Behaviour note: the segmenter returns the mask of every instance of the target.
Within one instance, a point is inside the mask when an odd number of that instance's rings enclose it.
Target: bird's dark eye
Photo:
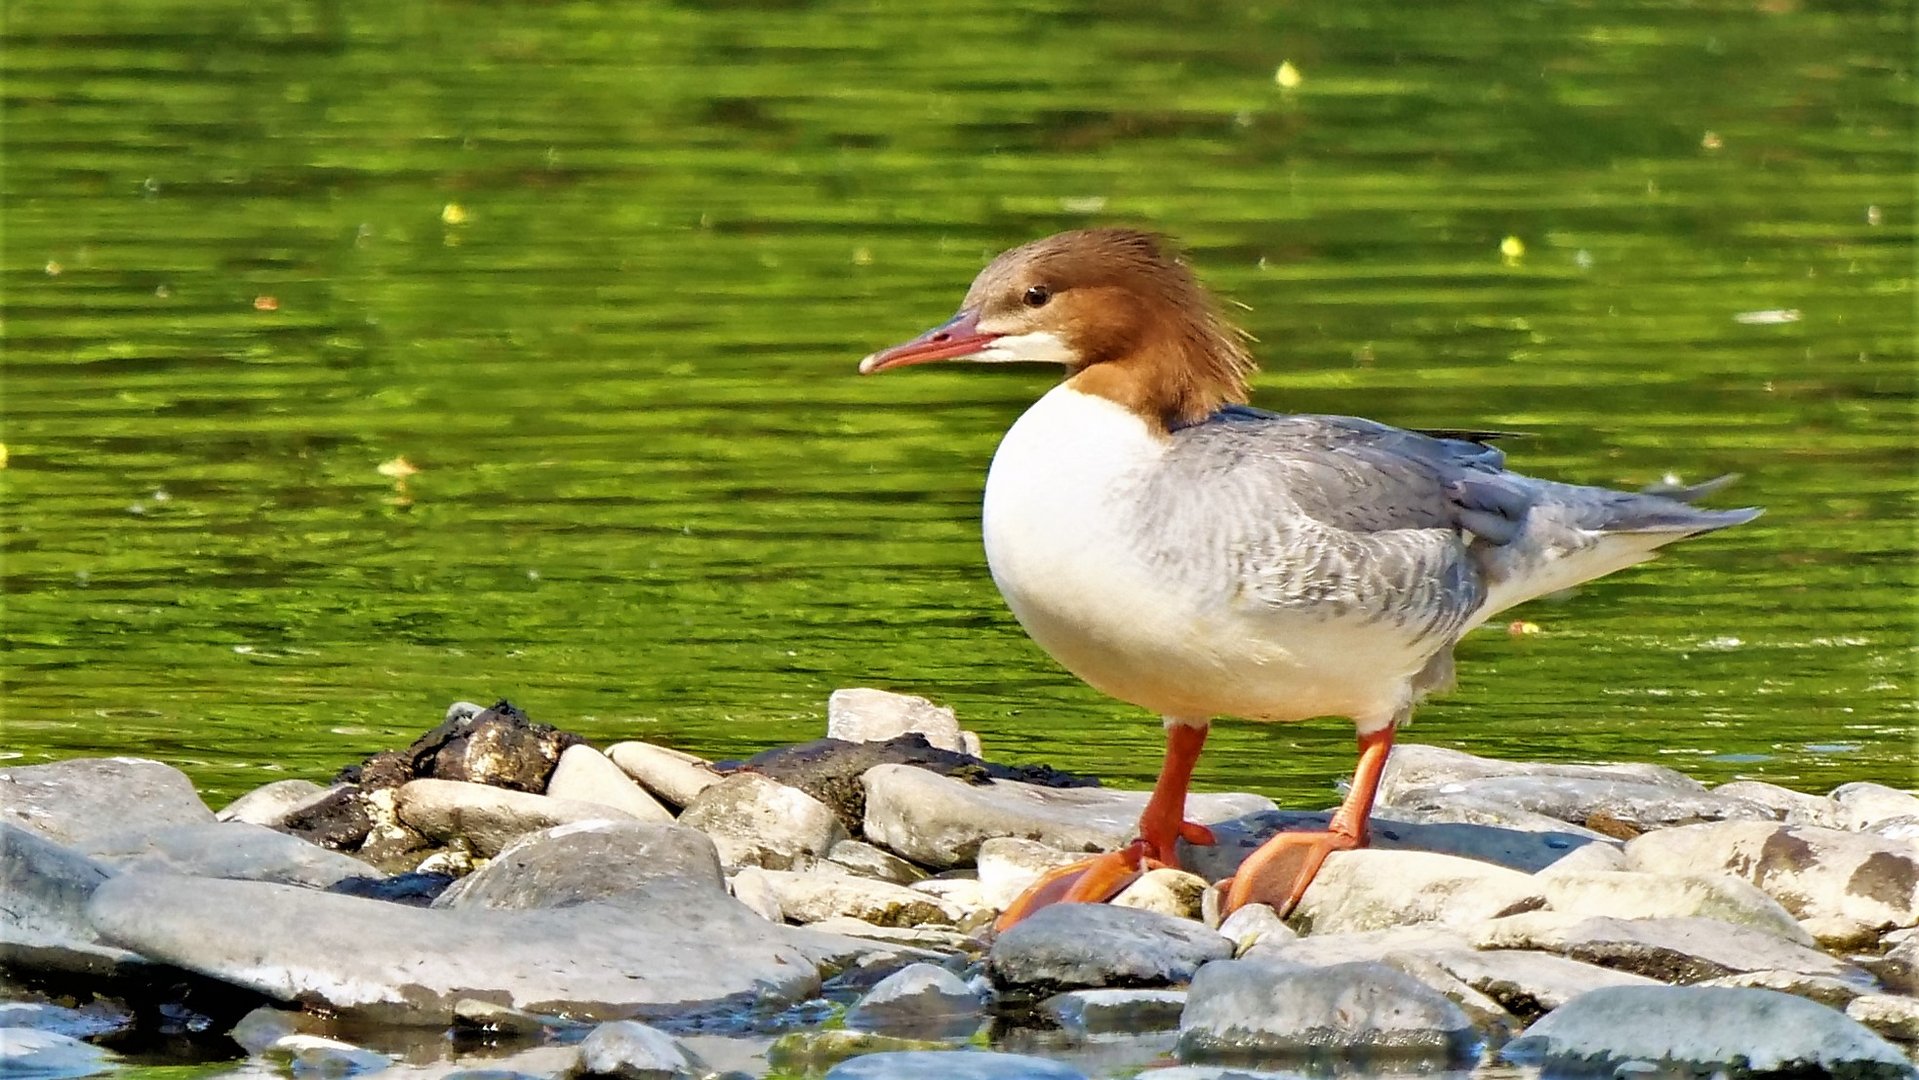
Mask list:
[[[1033,308],[1043,307],[1051,298],[1051,291],[1045,285],[1033,285],[1026,290],[1023,296],[1023,301],[1026,306]]]

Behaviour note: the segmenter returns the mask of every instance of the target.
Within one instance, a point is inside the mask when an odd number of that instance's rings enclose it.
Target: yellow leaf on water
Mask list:
[[[1543,630],[1538,624],[1525,620],[1513,620],[1508,627],[1509,635],[1517,637],[1538,634]]]
[[[455,226],[465,224],[468,220],[468,213],[463,206],[457,203],[446,203],[441,212],[441,219],[444,224]]]
[[[1509,235],[1502,240],[1499,246],[1500,254],[1506,259],[1515,260],[1523,256],[1526,250],[1524,242],[1516,236]]]
[[[397,480],[403,481],[408,477],[417,474],[420,470],[402,455],[381,463],[377,467],[377,471],[382,475]]]
[[[1299,69],[1289,61],[1284,61],[1279,66],[1275,74],[1275,84],[1284,89],[1295,89],[1303,82],[1303,76]]]
[[[4,443],[0,443],[0,469],[6,468],[9,458],[8,449]]]

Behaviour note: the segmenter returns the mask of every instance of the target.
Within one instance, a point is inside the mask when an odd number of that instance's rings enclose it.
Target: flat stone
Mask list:
[[[942,952],[955,952],[977,945],[967,934],[951,928],[925,926],[909,928],[884,927],[847,917],[837,917],[810,924],[808,928],[820,932],[865,939]]]
[[[980,993],[947,969],[927,962],[910,965],[882,980],[858,1000],[847,1012],[844,1023],[850,1029],[926,1039],[966,1037],[976,1031],[985,1018]]]
[[[285,1063],[289,1073],[296,1077],[350,1077],[382,1071],[392,1066],[395,1061],[386,1055],[340,1040],[307,1033],[293,1033],[281,1037],[263,1049],[260,1056],[277,1063]]]
[[[1464,1065],[1474,1058],[1480,1038],[1470,1018],[1453,1002],[1406,973],[1382,963],[1360,962],[1308,969],[1243,959],[1206,965],[1194,979],[1180,1026],[1178,1053],[1182,1061],[1308,1058],[1337,1060],[1423,1062]]]
[[[827,854],[827,859],[859,876],[904,885],[924,879],[928,876],[926,871],[874,845],[858,840],[848,839],[834,844]]]
[[[983,885],[977,879],[957,878],[928,878],[907,887],[912,890],[934,898],[951,911],[957,913],[958,924],[963,926],[991,921],[999,911],[989,905]]]
[[[145,959],[101,941],[86,915],[86,906],[95,890],[114,875],[112,869],[34,831],[0,821],[0,912],[0,965],[27,971],[101,977],[133,972],[147,966]]]
[[[1764,932],[1706,918],[1614,919],[1541,911],[1500,918],[1483,924],[1470,935],[1474,947],[1537,949],[1604,966],[1639,974],[1667,983],[1688,983],[1748,971],[1782,969],[1864,983],[1871,977],[1859,968]]]
[[[1320,933],[1302,937],[1265,936],[1242,951],[1242,958],[1307,967],[1323,967],[1337,964],[1366,961],[1383,961],[1399,955],[1455,951],[1470,948],[1464,930],[1435,923],[1424,923],[1379,930],[1343,933]]]
[[[1082,989],[1057,994],[1041,1002],[1037,1010],[1068,1032],[1080,1035],[1124,1034],[1177,1029],[1188,998],[1188,991],[1165,989]]]
[[[1872,994],[1858,997],[1845,1006],[1845,1015],[1884,1037],[1908,1043],[1919,1042],[1919,1000],[1904,995]]]
[[[769,885],[785,919],[804,924],[839,917],[849,917],[880,926],[907,927],[929,925],[952,926],[962,914],[923,891],[891,883],[843,874],[762,870],[757,873]]]
[[[1878,946],[1881,936],[1879,928],[1856,919],[1840,916],[1819,916],[1798,921],[1800,928],[1816,946],[1828,952],[1836,953],[1873,950]]]
[[[922,1050],[872,1053],[846,1059],[826,1072],[822,1080],[1087,1080],[1086,1074],[1061,1063],[1027,1055],[971,1050],[937,1051]]]
[[[617,1077],[621,1080],[701,1080],[710,1072],[704,1063],[664,1031],[636,1021],[626,1020],[600,1024],[591,1031],[579,1046],[579,1073],[583,1075]]]
[[[644,788],[671,806],[684,808],[707,788],[719,783],[723,778],[707,761],[691,754],[639,741],[629,741],[612,745],[606,752],[608,758]]]
[[[1608,986],[1631,985],[1659,985],[1652,979],[1543,952],[1524,950],[1501,950],[1441,949],[1416,953],[1495,1001],[1503,1010],[1522,1019],[1531,1019],[1548,1012],[1589,991]]]
[[[768,1064],[776,1071],[772,1075],[814,1077],[842,1061],[859,1056],[920,1050],[944,1051],[953,1049],[955,1040],[933,1040],[908,1038],[871,1032],[829,1028],[792,1031],[775,1040],[765,1051],[765,1063],[753,1069],[753,1073],[761,1072]]]
[[[1835,788],[1828,796],[1835,807],[1832,824],[1839,828],[1858,831],[1870,829],[1882,821],[1919,816],[1919,796],[1886,785],[1870,782],[1851,782]]]
[[[1719,785],[1711,789],[1716,794],[1740,799],[1768,807],[1776,818],[1789,824],[1806,824],[1829,827],[1835,824],[1834,816],[1837,808],[1831,799],[1794,790],[1762,781],[1742,780]]]
[[[828,702],[828,737],[854,742],[884,742],[910,732],[923,735],[932,746],[954,752],[967,752],[955,711],[921,697],[867,688],[851,688],[833,691]]]
[[[985,839],[1001,836],[1025,837],[1065,851],[1090,853],[1115,850],[1131,842],[1137,833],[1138,819],[1151,793],[1093,788],[1053,788],[1013,781],[993,781],[975,784],[906,765],[878,765],[862,775],[866,798],[864,831],[868,839],[922,865],[944,869],[972,862]],[[1248,794],[1195,794],[1188,797],[1185,810],[1190,819],[1209,824],[1271,807],[1271,800]]]
[[[1780,904],[1748,882],[1728,874],[1656,874],[1635,870],[1593,873],[1558,873],[1536,879],[1551,910],[1573,914],[1602,915],[1624,919],[1671,917],[1704,917],[1761,930],[1803,946],[1814,946],[1814,940]]]
[[[1603,764],[1575,764],[1520,762],[1483,757],[1451,749],[1416,743],[1399,743],[1390,756],[1376,797],[1381,805],[1396,805],[1403,792],[1486,778],[1509,777],[1538,777],[1569,780],[1627,781],[1666,788],[1676,792],[1703,792],[1705,786],[1680,772],[1666,767],[1639,763]]]
[[[551,797],[605,805],[622,811],[639,821],[658,823],[673,822],[673,814],[629,777],[627,773],[597,750],[583,743],[567,747],[561,754],[543,793]]]
[[[996,910],[1003,910],[1046,872],[1085,859],[1086,855],[1065,852],[1037,841],[1008,836],[987,838],[979,846],[976,856],[977,873],[985,904]]]
[[[279,826],[289,812],[323,796],[332,789],[305,779],[291,778],[271,782],[245,793],[217,812],[216,817],[218,821],[238,821],[270,827]]]
[[[0,1028],[27,1028],[55,1033],[78,1039],[131,1035],[139,1022],[134,1013],[117,1002],[97,998],[78,1008],[39,1002],[0,1002]]]
[[[520,836],[561,825],[590,821],[631,820],[631,815],[604,804],[574,801],[476,783],[431,779],[410,781],[398,789],[397,814],[404,823],[440,843],[459,841],[485,857],[495,855]]]
[[[1881,819],[1868,826],[1862,831],[1867,834],[1906,844],[1919,845],[1919,815],[1904,815],[1895,817]]]
[[[1644,1070],[1647,1062],[1682,1075],[1716,1071],[1736,1075],[1822,1075],[1857,1080],[1907,1080],[1916,1074],[1910,1061],[1886,1041],[1836,1010],[1792,995],[1763,990],[1716,987],[1632,987],[1608,987],[1583,994],[1539,1020],[1500,1051],[1504,1060],[1556,1072],[1607,1075],[1619,1069]]]
[[[175,825],[213,822],[215,814],[203,803],[184,772],[148,759],[117,758],[77,758],[47,764],[0,769],[0,822],[13,824],[61,844],[72,844],[110,833],[154,830]]]
[[[756,866],[778,870],[788,869],[825,856],[836,843],[849,838],[833,810],[801,790],[777,782],[756,773],[741,772],[700,793],[683,811],[679,822],[707,833],[713,840],[726,867]]]
[[[1364,849],[1328,855],[1317,877],[1307,889],[1292,919],[1309,934],[1358,932],[1428,922],[1466,926],[1513,911],[1544,907],[1543,883],[1526,874],[1481,861],[1425,852]]]
[[[1620,779],[1581,779],[1545,776],[1502,776],[1477,779],[1399,792],[1389,806],[1400,812],[1430,812],[1455,801],[1473,805],[1491,804],[1522,810],[1623,837],[1678,825],[1725,820],[1773,820],[1773,812],[1764,805],[1709,792],[1676,790],[1670,786]]]
[[[658,902],[658,889],[699,890],[724,902],[724,882],[714,845],[703,833],[685,827],[638,822],[601,820],[565,825],[522,836],[436,901],[434,907],[463,909],[526,910],[600,902],[640,908]]]
[[[29,1078],[33,1080],[53,1080],[89,1076],[111,1071],[117,1067],[116,1059],[106,1051],[80,1040],[54,1032],[30,1028],[0,1027],[0,1076]]]
[[[1694,873],[1724,870],[1753,883],[1798,918],[1841,916],[1881,928],[1919,925],[1919,846],[1842,830],[1764,822],[1724,822],[1663,830],[1635,839],[1625,848],[1630,868],[1658,873]]]
[[[1110,900],[1114,906],[1136,908],[1194,921],[1200,920],[1202,913],[1201,899],[1210,883],[1196,875],[1166,866],[1147,871]]]
[[[1497,825],[1451,822],[1426,823],[1373,815],[1369,849],[1377,851],[1414,851],[1468,858],[1529,874],[1548,867],[1586,846],[1611,842],[1596,839],[1596,835],[1561,823],[1557,831],[1511,828]],[[1211,881],[1233,876],[1244,859],[1273,836],[1286,831],[1325,830],[1331,811],[1308,812],[1269,810],[1211,824],[1217,842],[1212,845],[1190,845],[1181,840],[1178,850],[1181,866]]]
[[[79,844],[81,852],[120,872],[173,873],[244,880],[268,881],[314,888],[330,888],[349,878],[375,879],[384,876],[367,863],[264,826],[237,821],[213,822],[101,835]]]
[[[1833,1008],[1843,1009],[1852,1001],[1866,993],[1864,985],[1828,976],[1808,975],[1793,971],[1763,970],[1729,975],[1703,981],[1693,985],[1764,989],[1793,994]]]
[[[1232,942],[1202,925],[1146,911],[1095,904],[1058,904],[1043,908],[1000,934],[988,955],[988,973],[996,985],[1046,996],[1061,990],[1097,987],[1123,988],[1165,986],[1188,982],[1202,964],[1231,956]]]
[[[822,969],[895,958],[912,951],[769,924],[717,891],[703,888],[660,889],[647,904],[595,902],[526,910],[414,908],[273,884],[164,875],[121,875],[97,887],[87,910],[94,927],[108,943],[284,1001],[298,1001],[370,1022],[439,1026],[451,1021],[457,1002],[474,998],[530,1012],[596,1019],[705,1016],[794,1003],[819,993]]]

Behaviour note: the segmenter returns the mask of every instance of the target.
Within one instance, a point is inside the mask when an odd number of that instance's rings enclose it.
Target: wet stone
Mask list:
[[[1096,987],[1130,988],[1174,985],[1188,982],[1203,964],[1231,956],[1232,942],[1203,925],[1147,911],[1094,904],[1057,904],[1042,909],[1000,934],[988,954],[988,974],[998,987],[1047,996],[1056,991]]]
[[[1480,1039],[1471,1019],[1448,998],[1397,968],[1372,961],[1308,968],[1245,959],[1207,965],[1194,980],[1180,1026],[1179,1055],[1183,1062],[1313,1058],[1367,1062],[1424,1062],[1463,1065],[1473,1060]]]
[[[86,1042],[56,1032],[30,1028],[0,1027],[0,1076],[25,1077],[34,1080],[62,1080],[107,1072],[115,1068],[115,1059],[111,1054]]]
[[[105,1000],[96,1000],[79,1007],[74,1007],[38,1002],[0,1002],[0,1028],[24,1028],[51,1032],[82,1040],[128,1033],[136,1026],[137,1018],[132,1012],[116,1003]]]
[[[1885,1040],[1838,1011],[1802,998],[1767,990],[1714,987],[1612,987],[1583,994],[1536,1022],[1500,1052],[1508,1062],[1559,1071],[1605,1075],[1646,1062],[1684,1073],[1722,1071],[1739,1075],[1823,1075],[1858,1080],[1908,1080],[1915,1075],[1911,1062]]]
[[[1065,992],[1045,999],[1038,1007],[1038,1011],[1069,1032],[1086,1035],[1117,1033],[1125,1034],[1176,1029],[1188,998],[1188,991],[1165,989],[1086,989]]]
[[[617,1077],[621,1080],[701,1080],[709,1071],[703,1062],[665,1032],[637,1021],[618,1021],[601,1024],[593,1029],[579,1046],[579,1074],[587,1076]]]
[[[1086,1074],[1063,1064],[1034,1056],[986,1051],[903,1051],[868,1054],[847,1059],[826,1072],[824,1080],[1087,1080]]]
[[[926,1039],[965,1037],[977,1029],[984,1018],[981,998],[974,988],[945,968],[929,963],[914,963],[887,977],[865,994],[846,1014],[845,1023],[850,1029]]]

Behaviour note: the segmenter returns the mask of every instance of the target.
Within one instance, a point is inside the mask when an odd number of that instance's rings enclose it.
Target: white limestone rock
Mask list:
[[[1292,916],[1310,934],[1359,932],[1429,922],[1459,926],[1475,924],[1506,912],[1544,906],[1543,883],[1526,874],[1476,860],[1425,852],[1363,849],[1330,854]]]
[[[832,809],[798,788],[787,786],[758,773],[740,772],[701,792],[683,811],[679,823],[705,831],[713,839],[727,869],[756,865],[768,869],[788,869],[806,865],[826,855],[834,845],[849,838]]]
[[[1543,910],[1486,921],[1469,933],[1474,947],[1489,949],[1536,949],[1645,976],[1667,983],[1690,983],[1741,972],[1780,969],[1865,983],[1871,978],[1863,969],[1765,932],[1706,918],[1613,919]]]
[[[1616,918],[1705,917],[1762,930],[1801,945],[1813,946],[1813,939],[1781,905],[1747,881],[1729,874],[1657,874],[1640,871],[1617,871],[1594,873],[1565,873],[1540,876],[1537,880],[1551,910],[1573,914],[1610,916]]]
[[[1210,883],[1196,875],[1168,867],[1148,870],[1109,901],[1116,906],[1136,908],[1196,921],[1201,918],[1201,898]]]
[[[493,856],[518,837],[555,826],[589,821],[633,820],[630,814],[603,804],[574,801],[471,782],[420,778],[402,785],[396,792],[396,810],[400,820],[420,833],[442,843],[461,842],[482,856]]]
[[[705,789],[719,783],[724,778],[703,759],[688,753],[639,741],[628,741],[615,744],[606,750],[606,756],[636,782],[670,806],[685,808]]]
[[[1843,830],[1765,822],[1718,822],[1661,830],[1635,839],[1625,846],[1629,868],[1663,874],[1723,871],[1740,876],[1768,894],[1797,918],[1840,916],[1880,928],[1919,926],[1919,846]]]
[[[642,822],[669,823],[674,819],[672,813],[643,789],[623,770],[597,750],[585,744],[574,744],[563,751],[547,784],[545,794],[552,797],[611,806]]]
[[[841,874],[763,870],[756,876],[767,883],[785,919],[804,925],[830,919],[848,916],[877,926],[910,927],[930,925],[952,926],[964,912],[948,906],[926,892],[887,882]]]
[[[919,733],[935,748],[962,753],[968,752],[954,711],[921,697],[868,688],[850,688],[833,691],[828,702],[828,737],[855,742],[883,742],[908,733]]]

